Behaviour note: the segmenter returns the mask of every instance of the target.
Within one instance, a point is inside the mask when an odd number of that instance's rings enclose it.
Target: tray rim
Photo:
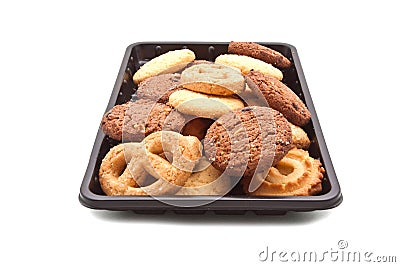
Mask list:
[[[336,207],[342,203],[343,199],[340,187],[322,131],[300,61],[296,47],[290,44],[282,42],[255,42],[264,45],[279,45],[288,47],[291,52],[294,65],[295,65],[306,104],[312,115],[312,122],[318,143],[324,163],[324,167],[328,175],[331,186],[331,190],[325,194],[316,196],[268,196],[264,197],[246,196],[237,197],[233,196],[224,196],[215,201],[205,205],[193,207],[179,207],[166,204],[149,196],[110,196],[98,195],[90,191],[89,186],[93,173],[102,141],[105,136],[99,127],[85,174],[80,188],[79,199],[80,203],[84,206],[93,209],[118,210],[219,210],[235,211],[237,210],[292,211],[306,211],[330,209]],[[123,80],[123,76],[132,51],[135,46],[142,45],[215,45],[228,45],[229,42],[202,42],[177,41],[159,42],[143,41],[131,44],[127,47],[107,106],[106,111],[114,106],[120,90]],[[215,199],[215,197],[203,196],[181,196],[175,202],[186,201],[195,201],[195,199]],[[175,196],[156,197],[159,199],[167,198],[170,203],[174,203]],[[155,204],[155,201],[158,206],[151,206]]]

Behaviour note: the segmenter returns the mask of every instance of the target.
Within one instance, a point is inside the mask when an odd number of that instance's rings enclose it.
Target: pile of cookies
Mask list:
[[[133,101],[115,106],[104,115],[100,126],[105,134],[121,143],[111,149],[101,163],[99,175],[100,186],[107,195],[225,195],[239,182],[245,195],[266,196],[280,195],[285,196],[315,195],[322,191],[323,169],[319,160],[310,157],[307,150],[310,145],[310,140],[302,127],[310,122],[311,114],[300,98],[282,82],[283,76],[282,70],[291,66],[291,62],[280,53],[262,45],[249,42],[230,42],[227,54],[220,55],[212,62],[196,59],[195,53],[188,49],[170,51],[150,60],[134,73],[133,80],[138,86]]]

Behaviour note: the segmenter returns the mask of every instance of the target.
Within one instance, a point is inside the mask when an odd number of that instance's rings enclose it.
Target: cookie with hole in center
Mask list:
[[[262,181],[259,187],[253,191],[249,191],[250,179],[243,179],[241,182],[244,190],[247,194],[257,196],[305,196],[316,195],[322,191],[322,183],[323,175],[325,171],[320,161],[311,157],[307,151],[301,149],[293,148],[288,152],[286,156],[268,171],[267,175],[259,174],[256,175],[256,179],[260,179]]]

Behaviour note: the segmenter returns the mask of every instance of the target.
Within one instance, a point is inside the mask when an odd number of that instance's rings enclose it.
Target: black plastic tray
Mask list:
[[[312,157],[320,159],[326,171],[322,185],[323,190],[319,195],[313,196],[271,197],[256,197],[243,195],[240,186],[236,186],[225,196],[206,205],[194,207],[180,207],[166,204],[149,196],[106,196],[102,191],[98,179],[98,172],[102,160],[111,147],[115,146],[118,142],[109,138],[99,129],[81,187],[79,197],[81,204],[87,207],[95,209],[118,210],[132,210],[138,213],[163,213],[169,209],[178,213],[203,213],[211,209],[218,214],[243,214],[247,211],[253,211],[257,214],[284,214],[288,211],[307,211],[327,209],[338,206],[342,201],[342,196],[340,188],[326,145],[305,79],[295,47],[287,43],[260,43],[284,54],[293,64],[289,69],[283,70],[284,77],[283,82],[289,86],[306,104],[312,115],[312,121],[304,127],[311,141],[309,152]],[[132,74],[149,59],[171,50],[187,48],[195,52],[197,59],[204,59],[212,61],[219,55],[227,53],[228,43],[202,42],[191,43],[187,42],[144,42],[130,45],[127,49],[113,90],[106,110],[110,109],[117,104],[121,104],[131,99],[137,88],[132,81]],[[190,202],[209,198],[205,196],[170,196],[165,198],[170,203]]]

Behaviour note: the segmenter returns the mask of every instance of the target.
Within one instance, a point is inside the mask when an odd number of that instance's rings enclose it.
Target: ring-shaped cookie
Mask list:
[[[248,192],[249,179],[245,179],[243,183],[243,189],[251,195],[260,196],[306,196],[318,194],[322,189],[322,180],[324,171],[319,160],[314,159],[310,157],[307,151],[300,149],[292,148],[284,158],[273,167],[271,167],[266,177],[261,174],[256,174],[255,179],[264,179],[260,186],[254,192]]]
[[[135,173],[131,172],[130,168],[127,168],[127,162],[130,162],[134,156],[134,158],[141,158],[140,155],[144,155],[143,150],[143,145],[140,143],[124,143],[113,147],[107,154],[102,161],[99,172],[99,181],[103,192],[107,195],[125,195],[129,188],[135,188],[139,186],[136,180],[140,177],[145,177],[146,174],[143,169],[137,168]]]
[[[100,167],[99,176],[100,184],[104,192],[108,195],[156,195],[173,194],[181,188],[191,174],[196,162],[201,156],[202,145],[196,137],[190,136],[183,136],[178,133],[170,131],[161,131],[149,135],[140,143],[124,143],[112,148],[103,160]],[[148,173],[158,180],[147,186],[139,187]],[[167,151],[172,158],[172,163],[160,155]]]

